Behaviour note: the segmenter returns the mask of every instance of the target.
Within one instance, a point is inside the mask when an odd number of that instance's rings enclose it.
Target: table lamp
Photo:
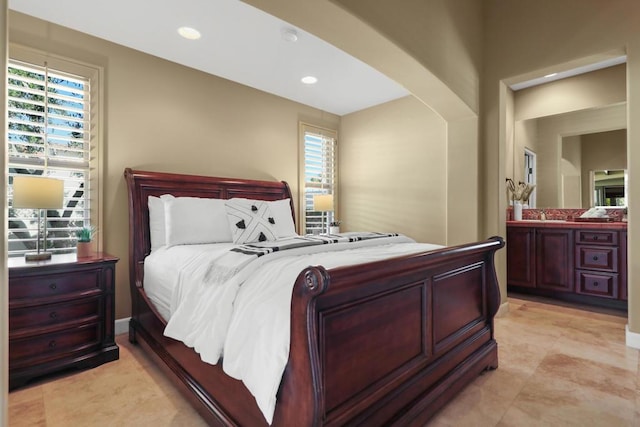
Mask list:
[[[333,195],[329,194],[317,194],[313,196],[313,210],[322,212],[322,229],[324,233],[329,231],[325,229],[324,222],[325,216],[325,212],[329,211],[333,211],[334,207],[333,200]]]
[[[25,254],[25,261],[32,261],[47,260],[51,258],[51,252],[46,252],[47,246],[47,217],[46,210],[51,209],[59,209],[63,207],[64,187],[64,181],[57,179],[44,177],[24,176],[13,176],[13,208],[20,209],[37,209],[38,215],[38,232],[36,242],[36,252]],[[41,211],[45,209],[43,252],[40,248],[41,216]]]

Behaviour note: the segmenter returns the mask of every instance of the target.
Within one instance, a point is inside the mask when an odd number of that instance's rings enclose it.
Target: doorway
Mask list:
[[[535,186],[536,182],[536,154],[532,151],[526,148],[524,150],[524,182],[531,185]],[[535,187],[529,197],[528,204],[529,208],[536,208],[536,192]]]

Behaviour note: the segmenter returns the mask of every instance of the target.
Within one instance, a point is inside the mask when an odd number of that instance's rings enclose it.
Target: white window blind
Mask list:
[[[303,199],[301,205],[304,210],[304,221],[302,225],[305,234],[312,234],[320,232],[326,232],[330,222],[334,221],[337,202],[337,133],[332,130],[302,124],[301,129],[303,149]],[[313,195],[333,195],[333,211],[314,211]]]
[[[8,202],[9,206],[9,256],[20,255],[35,248],[38,227],[36,209],[12,209],[12,184],[14,175],[46,176],[64,180],[64,197],[63,208],[59,210],[49,210],[43,220],[47,221],[48,250],[55,253],[74,252],[76,239],[75,231],[90,222],[90,187],[91,133],[91,79],[49,67],[47,63],[36,65],[11,59],[8,66],[8,121],[7,142],[9,177]]]

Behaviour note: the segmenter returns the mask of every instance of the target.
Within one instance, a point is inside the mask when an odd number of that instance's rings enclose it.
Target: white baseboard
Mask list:
[[[128,333],[129,329],[129,325],[130,317],[126,317],[128,318],[124,318],[115,320],[115,324],[114,331],[116,336],[119,335],[123,334]]]
[[[507,301],[503,303],[502,303],[499,308],[497,312],[495,317],[502,317],[508,314],[509,310],[509,302]]]
[[[629,331],[628,323],[625,327],[626,333],[626,345],[631,348],[640,349],[640,333],[637,333]]]

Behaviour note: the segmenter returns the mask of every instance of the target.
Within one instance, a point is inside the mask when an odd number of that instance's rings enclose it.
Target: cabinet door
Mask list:
[[[507,227],[507,285],[529,287],[536,287],[535,254],[535,229],[526,227]]]
[[[536,233],[536,247],[537,263],[536,267],[537,285],[540,288],[562,291],[574,292],[574,259],[573,230],[546,228],[539,228]]]

